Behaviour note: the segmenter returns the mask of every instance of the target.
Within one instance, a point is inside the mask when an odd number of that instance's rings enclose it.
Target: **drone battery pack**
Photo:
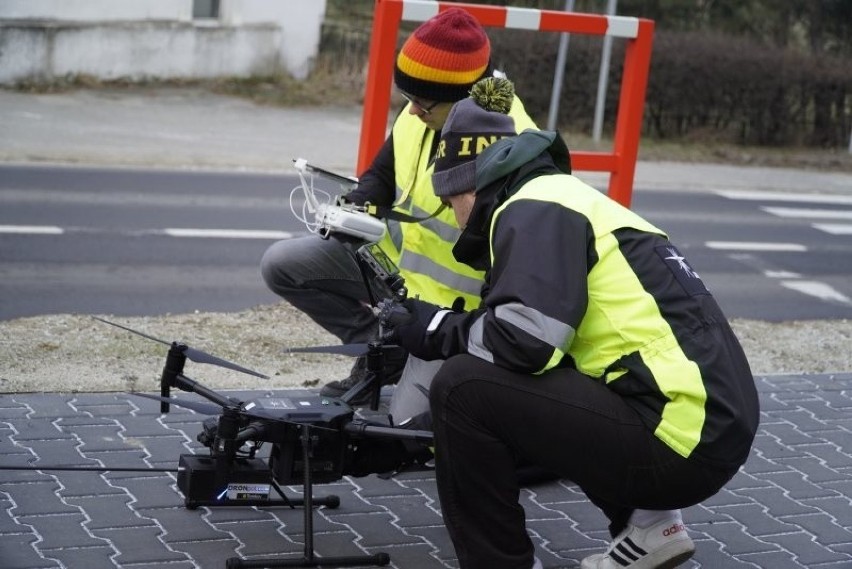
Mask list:
[[[217,459],[210,456],[182,454],[179,460],[179,470],[177,484],[185,499],[185,504],[189,507],[215,502],[256,500],[268,498],[271,475],[270,470],[265,461],[258,458],[236,458],[230,466],[230,471],[227,476],[227,481],[223,484],[217,470]]]

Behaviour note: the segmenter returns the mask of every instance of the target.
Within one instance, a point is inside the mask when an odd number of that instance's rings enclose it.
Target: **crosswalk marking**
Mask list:
[[[852,224],[814,224],[813,227],[820,230],[833,235],[852,235]]]
[[[848,219],[852,220],[852,210],[840,210],[797,208],[775,207],[766,206],[761,209],[775,216],[789,218],[796,217],[818,219]]]
[[[761,209],[771,214],[779,217],[788,218],[818,219],[833,220],[852,220],[852,210],[837,210],[804,208],[762,207]],[[811,226],[816,229],[834,235],[852,235],[852,223],[812,223]]]
[[[766,192],[739,190],[718,190],[717,194],[723,197],[734,200],[767,201],[774,201],[846,206],[852,206],[852,196],[802,193]],[[852,220],[852,210],[819,208],[802,208],[771,206],[761,206],[760,209],[772,215],[783,218],[796,218],[818,220]],[[852,235],[852,223],[812,223],[811,227],[817,230],[834,235]]]
[[[826,301],[831,301],[840,302],[846,304],[852,304],[852,300],[829,285],[825,283],[817,281],[797,280],[786,280],[781,282],[782,286]]]
[[[769,192],[736,191],[718,191],[718,195],[735,200],[790,202],[828,206],[852,206],[852,196]],[[851,299],[825,282],[801,279],[799,274],[782,270],[764,270],[764,275],[773,279],[778,279],[781,286],[824,301],[852,305]],[[760,206],[761,210],[780,218],[796,218],[806,220],[852,220],[852,210],[839,208]],[[807,251],[806,246],[788,243],[758,243],[708,242],[707,247],[720,249],[772,251]],[[852,235],[852,223],[817,223],[809,224],[815,229],[834,235]]]

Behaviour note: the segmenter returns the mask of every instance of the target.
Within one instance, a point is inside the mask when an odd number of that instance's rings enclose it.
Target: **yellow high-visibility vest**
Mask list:
[[[398,266],[411,296],[419,295],[419,299],[441,306],[451,306],[458,297],[464,298],[466,310],[478,307],[484,274],[456,261],[451,251],[460,233],[452,210],[446,207],[440,214],[418,223],[400,222],[388,219],[388,233],[380,245]],[[433,157],[431,153],[434,137],[440,134],[425,125],[418,117],[410,114],[407,107],[400,114],[393,126],[394,160],[396,193],[395,206],[396,210],[421,218],[430,216],[443,205],[434,194],[431,178],[433,170]],[[517,132],[537,128],[516,96],[509,114],[514,119]]]

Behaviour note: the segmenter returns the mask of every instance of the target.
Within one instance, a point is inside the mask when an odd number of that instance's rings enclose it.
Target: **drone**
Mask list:
[[[209,454],[180,454],[177,482],[187,508],[241,506],[270,506],[282,503],[291,507],[304,506],[305,551],[303,559],[264,559],[256,562],[235,557],[227,560],[226,567],[291,567],[387,565],[391,558],[385,553],[348,557],[315,557],[313,551],[313,510],[314,506],[339,507],[338,496],[313,497],[313,484],[331,483],[347,475],[363,475],[367,473],[359,462],[359,452],[364,451],[371,461],[376,452],[387,453],[388,468],[398,467],[401,460],[427,459],[432,454],[426,452],[433,439],[432,432],[377,425],[358,417],[347,401],[365,389],[380,385],[381,378],[368,375],[363,382],[338,399],[314,395],[267,397],[243,401],[216,392],[183,374],[186,360],[217,365],[259,377],[264,375],[178,342],[167,342],[113,322],[93,317],[103,322],[170,346],[161,377],[161,395],[138,393],[133,395],[159,401],[164,414],[174,405],[212,416],[203,422],[197,441],[209,450]],[[208,402],[171,397],[171,388],[198,394]],[[303,485],[303,499],[288,498],[281,486]],[[381,360],[383,347],[378,341],[368,347],[375,359]],[[264,442],[272,444],[268,457],[262,458],[257,454]],[[322,351],[315,347],[293,351]]]
[[[316,395],[280,395],[244,400],[218,393],[183,373],[187,361],[215,365],[261,378],[268,376],[177,341],[169,342],[97,316],[91,316],[96,320],[169,346],[160,380],[160,394],[135,393],[131,395],[160,402],[160,413],[168,413],[172,406],[182,407],[206,416],[195,439],[207,449],[206,453],[179,455],[176,485],[183,495],[185,508],[192,510],[201,507],[267,507],[276,506],[303,507],[305,540],[303,558],[292,557],[253,559],[233,557],[226,560],[226,569],[258,567],[384,566],[390,563],[390,556],[384,552],[359,556],[316,557],[314,552],[313,511],[315,507],[337,508],[341,502],[338,496],[313,497],[313,484],[332,483],[348,475],[359,476],[409,468],[423,469],[432,455],[429,447],[433,441],[432,432],[381,425],[358,416],[348,400],[365,389],[374,389],[377,395],[381,384],[381,367],[385,345],[378,339],[366,346],[367,354],[375,373],[368,373],[364,380],[338,399]],[[35,466],[0,466],[0,470],[73,471],[113,472],[117,471],[176,472],[172,469],[154,468]],[[356,344],[330,348],[331,353],[360,354],[365,347]],[[282,486],[303,485],[303,498],[288,498]],[[172,397],[171,389],[194,393],[207,401]],[[323,346],[290,350],[296,352],[324,352]],[[266,442],[272,447],[263,457],[259,451]]]
[[[378,410],[385,352],[398,348],[384,341],[386,324],[406,313],[402,304],[408,293],[397,270],[376,244],[365,244],[355,252],[369,291],[368,271],[385,287],[381,294],[391,294],[379,316],[379,331],[375,339],[365,344],[290,348],[290,352],[334,353],[352,356],[366,355],[368,372],[365,378],[338,399],[314,395],[280,395],[243,400],[217,392],[184,374],[187,361],[221,367],[264,379],[268,376],[177,341],[170,342],[97,316],[91,318],[169,347],[160,378],[160,394],[135,393],[131,395],[160,402],[160,413],[168,413],[173,405],[207,416],[196,439],[208,452],[180,454],[177,471],[177,486],[183,495],[185,508],[303,506],[305,540],[303,558],[251,559],[233,557],[226,560],[227,569],[259,567],[382,566],[390,564],[390,556],[383,552],[364,556],[318,557],[314,556],[313,511],[315,507],[337,508],[341,502],[337,496],[313,497],[313,484],[331,483],[348,475],[359,476],[423,467],[431,457],[432,432],[376,423],[358,414],[348,402],[368,389],[371,393],[370,409]],[[146,468],[34,466],[0,468],[17,470],[148,471],[175,472],[171,469]],[[282,486],[303,485],[302,499],[287,497]],[[196,394],[206,401],[171,396],[173,389]],[[270,445],[269,453],[259,453],[264,444]]]

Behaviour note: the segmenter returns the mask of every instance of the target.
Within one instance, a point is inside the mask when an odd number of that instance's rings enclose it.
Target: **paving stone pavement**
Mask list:
[[[304,510],[281,507],[185,508],[174,473],[27,471],[0,470],[0,567],[8,569],[86,568],[220,568],[228,558],[302,557],[305,546]],[[757,377],[762,406],[760,428],[750,459],[738,475],[715,497],[684,511],[684,519],[696,543],[697,553],[684,567],[720,568],[724,567],[852,569],[852,374]],[[179,454],[206,451],[195,440],[202,416],[175,407],[169,415],[159,415],[158,403],[124,394],[7,394],[0,396],[0,465],[89,466],[175,468]],[[389,553],[392,567],[409,569],[454,568],[459,566],[441,518],[433,472],[417,472],[386,480],[376,477],[350,478],[315,486],[315,496],[336,495],[342,500],[338,508],[318,507],[313,515],[314,550],[319,557]],[[602,549],[608,541],[605,519],[569,481],[558,481],[523,489],[520,497],[528,517],[527,526],[546,569],[577,567],[582,557]],[[245,392],[231,394],[246,399],[293,392]],[[287,494],[297,498],[302,487],[286,487]]]

